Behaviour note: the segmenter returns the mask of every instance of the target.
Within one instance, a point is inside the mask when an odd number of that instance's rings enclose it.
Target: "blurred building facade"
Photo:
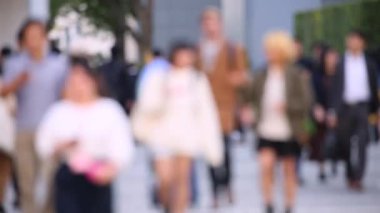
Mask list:
[[[294,28],[294,16],[297,12],[315,9],[325,6],[353,1],[354,0],[251,0],[205,0],[199,1],[177,0],[156,0],[154,5],[153,24],[153,42],[154,46],[165,50],[169,47],[172,40],[178,38],[185,38],[191,41],[196,42],[199,38],[200,33],[199,24],[199,16],[202,10],[208,6],[215,6],[221,9],[225,23],[225,32],[231,40],[244,44],[249,51],[253,67],[259,67],[263,65],[264,61],[262,43],[262,39],[268,31],[275,30],[285,30],[292,33]]]
[[[246,45],[251,57],[251,61],[254,67],[258,67],[262,65],[264,61],[262,50],[262,40],[265,33],[271,30],[280,29],[293,32],[293,20],[294,14],[300,11],[315,9],[324,6],[348,2],[356,0],[247,0],[198,0],[194,1],[184,0],[155,0],[153,12],[153,43],[154,47],[160,48],[166,51],[173,39],[183,38],[194,42],[198,41],[200,33],[199,22],[199,17],[202,10],[208,6],[215,6],[221,9],[225,23],[225,30],[228,37],[232,40]],[[22,21],[27,17],[35,17],[47,20],[49,16],[49,0],[0,0],[0,28],[2,31],[0,34],[0,46],[5,45],[11,45],[15,47],[15,33]]]
[[[0,36],[0,46],[7,45],[11,45],[12,47],[16,47],[16,43],[15,36],[18,29],[20,25],[25,18],[30,17],[38,18],[43,20],[47,20],[49,16],[49,0],[0,0],[0,27],[1,31]]]

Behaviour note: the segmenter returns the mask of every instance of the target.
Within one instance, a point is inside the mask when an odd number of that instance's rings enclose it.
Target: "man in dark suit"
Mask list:
[[[346,164],[346,171],[348,186],[355,191],[363,190],[362,181],[365,172],[368,138],[368,115],[378,112],[379,102],[377,94],[377,72],[375,64],[364,54],[365,46],[365,37],[361,31],[353,30],[347,35],[346,42],[346,52],[334,78],[334,91],[331,98],[332,107],[329,116],[329,122],[332,127],[337,127],[338,138],[341,143],[341,148]]]

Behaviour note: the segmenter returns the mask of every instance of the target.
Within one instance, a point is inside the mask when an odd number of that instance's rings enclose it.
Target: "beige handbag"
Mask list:
[[[160,116],[161,118],[162,113],[158,112],[154,113],[150,113],[143,110],[137,105],[134,109],[131,114],[131,118],[132,130],[135,137],[139,142],[148,144],[152,142],[153,133],[155,129],[159,126]]]

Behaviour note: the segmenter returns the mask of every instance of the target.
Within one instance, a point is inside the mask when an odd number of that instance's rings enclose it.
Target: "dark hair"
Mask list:
[[[7,57],[11,55],[12,54],[12,50],[9,46],[5,46],[1,49],[1,53],[0,53],[2,57]]]
[[[29,27],[34,26],[39,26],[43,31],[46,36],[47,32],[47,28],[45,23],[37,19],[30,19],[32,18],[25,20],[21,26],[16,36],[19,43],[23,41],[25,38],[25,33]]]
[[[317,41],[312,44],[312,48],[313,50],[317,48],[320,48],[323,52],[327,47],[328,49],[328,44],[327,46],[326,42],[322,41]]]
[[[78,56],[75,56],[71,57],[71,62],[70,67],[72,68],[78,66],[82,68],[85,72],[85,74],[89,76],[95,83],[97,88],[97,91],[98,95],[103,97],[108,96],[108,91],[105,85],[105,83],[104,81],[99,74],[90,64],[87,58]]]
[[[367,38],[365,34],[362,30],[356,29],[352,29],[352,31],[351,29],[347,35],[348,37],[353,36],[360,38],[362,41],[366,42],[367,40]]]
[[[176,54],[180,51],[187,50],[191,51],[195,51],[195,46],[190,42],[184,41],[186,40],[179,40],[181,41],[174,42],[171,47],[169,57],[169,61],[172,63],[174,63],[174,61]]]
[[[111,53],[112,59],[118,59],[122,57],[122,53],[123,49],[121,46],[122,45],[116,44],[111,48]]]
[[[57,54],[61,54],[61,51],[58,46],[58,40],[52,40],[50,43],[50,48],[53,53]]]
[[[327,46],[322,50],[321,57],[320,70],[322,75],[326,75],[326,69],[327,59],[327,55],[332,52],[338,52],[338,50],[333,47],[329,46]]]
[[[163,56],[163,52],[159,49],[158,48],[154,48],[152,51],[153,56],[156,57],[162,57]]]
[[[299,44],[302,44],[303,46],[303,41],[299,36],[295,36],[294,39],[295,42]]]

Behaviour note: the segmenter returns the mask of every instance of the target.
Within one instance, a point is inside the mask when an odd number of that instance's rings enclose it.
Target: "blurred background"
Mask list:
[[[351,29],[356,28],[364,32],[368,39],[367,52],[380,66],[380,0],[0,0],[0,47],[6,46],[17,50],[16,33],[24,20],[30,16],[48,23],[48,36],[51,46],[65,54],[84,51],[95,58],[95,63],[99,65],[109,60],[111,56],[111,49],[116,43],[121,50],[122,57],[134,69],[128,69],[129,74],[137,76],[140,68],[152,58],[152,49],[159,49],[167,53],[172,41],[178,38],[185,38],[197,44],[201,35],[200,17],[204,8],[211,6],[220,7],[226,36],[232,41],[243,45],[247,50],[252,72],[266,64],[262,39],[269,31],[282,30],[289,32],[303,43],[305,55],[312,57],[315,42],[323,42],[336,48],[340,53],[344,53],[345,36]],[[304,213],[359,213],[380,213],[380,165],[380,147],[377,142],[378,138],[374,136],[369,149],[368,160],[369,164],[365,181],[367,186],[366,191],[360,194],[350,193],[345,189],[344,165],[338,164],[338,175],[328,179],[327,183],[321,184],[318,179],[318,166],[314,163],[305,160],[302,173],[303,182],[297,204],[297,212]],[[249,132],[247,137],[241,137],[237,134],[233,148],[233,168],[235,175],[234,188],[236,192],[236,202],[233,206],[223,205],[217,212],[235,213],[257,212],[261,205],[258,163],[253,148],[254,133]],[[157,212],[151,202],[151,187],[153,180],[146,150],[139,148],[132,167],[118,178],[115,185],[116,200],[114,204],[118,213],[140,212],[144,213]],[[199,197],[189,212],[209,213],[215,211],[210,208],[211,198],[207,170],[203,162],[196,162],[198,178]],[[7,198],[9,207],[12,201],[13,193],[9,192]],[[276,189],[277,198],[282,191],[279,183]]]
[[[306,50],[310,53],[312,43],[319,40],[328,42],[342,50],[344,43],[342,36],[353,27],[360,27],[370,36],[371,50],[378,55],[379,33],[379,20],[376,15],[379,8],[379,1],[327,0],[284,0],[280,2],[273,0],[207,0],[197,1],[175,0],[132,0],[118,1],[86,0],[1,0],[0,24],[2,31],[0,38],[0,44],[15,47],[16,43],[14,37],[19,26],[26,17],[37,17],[49,22],[50,29],[49,38],[56,43],[61,50],[66,51],[79,43],[85,46],[90,46],[91,52],[105,58],[110,57],[110,48],[116,40],[124,44],[124,53],[127,60],[134,63],[141,62],[144,56],[152,47],[166,49],[174,38],[185,37],[196,42],[200,34],[199,21],[200,12],[207,6],[213,5],[221,8],[225,25],[225,31],[229,38],[243,44],[247,47],[253,66],[260,66],[264,61],[261,44],[263,37],[269,30],[280,29],[289,31],[301,38],[305,42]]]

